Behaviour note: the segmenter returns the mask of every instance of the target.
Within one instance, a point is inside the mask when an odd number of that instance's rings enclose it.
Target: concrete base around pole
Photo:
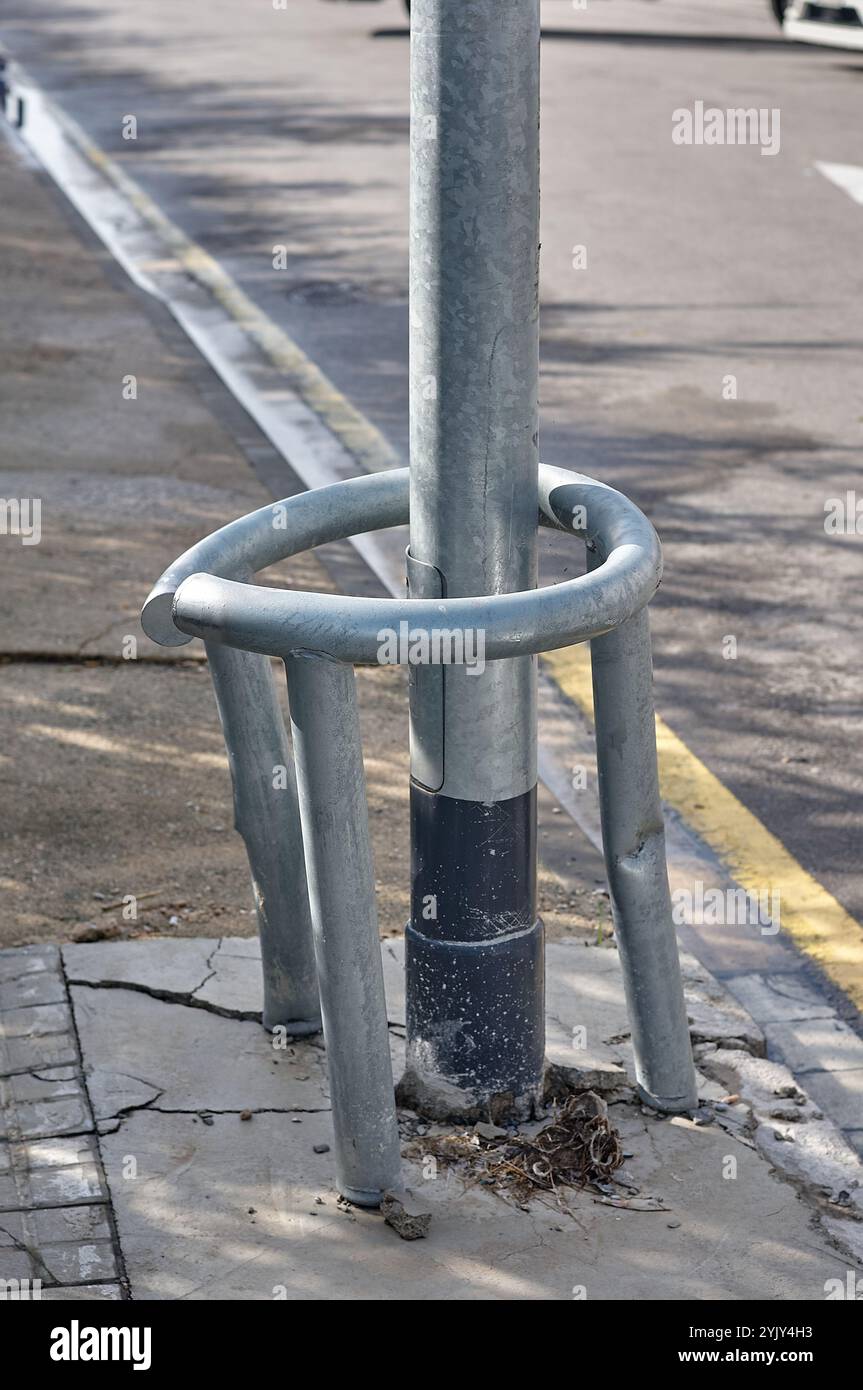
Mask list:
[[[627,1178],[665,1208],[647,1213],[605,1206],[588,1192],[566,1192],[569,1212],[534,1201],[526,1211],[419,1158],[403,1158],[403,1183],[433,1215],[427,1239],[403,1243],[378,1214],[338,1205],[326,1055],[320,1039],[298,1040],[279,1050],[260,1026],[262,987],[258,942],[247,938],[103,942],[62,947],[62,960],[31,948],[0,952],[0,977],[8,981],[0,1024],[0,1096],[6,1135],[18,1136],[0,1150],[15,1166],[15,1183],[0,1160],[0,1203],[9,1210],[28,1164],[26,1226],[50,1270],[77,1270],[92,1241],[73,1213],[102,1194],[111,1210],[134,1299],[290,1300],[642,1300],[823,1300],[826,1284],[863,1259],[863,1166],[799,1086],[792,1101],[776,1099],[795,1082],[787,1070],[763,1059],[764,1038],[746,1013],[691,958],[683,957],[683,973],[705,1115],[662,1118],[636,1099],[618,952],[573,941],[548,945],[547,1054],[555,1081],[601,1092],[625,1146]],[[381,943],[394,1074],[404,1065],[404,943],[391,938]],[[20,1249],[0,1235],[0,1277],[26,1276]],[[38,1241],[55,1241],[57,1193],[67,1202],[63,1257]],[[403,1142],[442,1131],[400,1111]],[[53,970],[59,1003],[23,1007]],[[81,1291],[59,1286],[48,1296],[75,1299]],[[794,1124],[773,1117],[779,1105],[793,1113]],[[729,1155],[736,1161],[737,1181],[726,1180]],[[84,1107],[68,1108],[75,1083]],[[98,1278],[110,1278],[108,1247]],[[733,1091],[741,1100],[708,1107]],[[45,1078],[37,1096],[32,1071]]]

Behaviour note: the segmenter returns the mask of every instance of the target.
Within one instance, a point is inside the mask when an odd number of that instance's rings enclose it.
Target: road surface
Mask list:
[[[861,309],[863,206],[818,169],[821,164],[863,166],[863,55],[788,45],[779,36],[764,0],[590,0],[585,10],[548,0],[543,7],[542,456],[547,463],[576,467],[627,491],[651,516],[665,543],[666,579],[653,607],[658,709],[675,732],[860,922],[863,918],[860,830],[863,730],[860,669],[863,646],[863,535],[825,532],[827,499],[863,492],[863,315]],[[408,34],[400,0],[365,5],[296,0],[276,11],[268,0],[0,0],[0,40],[105,150],[281,324],[402,454],[406,453]],[[762,107],[780,137],[776,154],[755,145],[680,145],[673,141],[674,111]],[[558,578],[570,552],[557,548],[544,554],[544,580]],[[272,267],[276,247],[286,247],[286,269]]]

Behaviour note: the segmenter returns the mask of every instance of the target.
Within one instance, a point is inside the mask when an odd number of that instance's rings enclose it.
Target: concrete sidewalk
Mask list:
[[[401,1111],[405,1183],[433,1218],[427,1239],[404,1244],[379,1214],[347,1207],[334,1188],[326,1059],[320,1038],[279,1046],[260,1028],[260,961],[256,942],[243,938],[33,947],[0,952],[4,1010],[0,1016],[5,1136],[0,1148],[0,1278],[42,1278],[48,1296],[61,1298],[246,1299],[818,1300],[861,1265],[863,1198],[860,1162],[783,1069],[758,1058],[764,1042],[749,1019],[689,957],[684,964],[703,1106],[696,1116],[664,1119],[640,1104],[632,1090],[627,1025],[617,953],[613,948],[553,943],[548,954],[549,1060],[555,1082],[603,1096],[627,1159],[605,1192],[571,1190],[519,1204],[466,1168],[438,1166],[434,1141],[448,1130]],[[383,944],[394,1071],[402,1064],[404,1026],[401,941]],[[585,1029],[586,1047],[571,1045],[576,1027]]]
[[[38,546],[0,536],[0,663],[3,667],[0,724],[1,745],[16,756],[0,755],[0,790],[7,807],[0,856],[0,946],[99,935],[253,933],[254,925],[243,846],[232,832],[230,777],[202,647],[158,648],[142,632],[138,617],[143,598],[167,564],[204,534],[273,498],[297,491],[298,480],[198,355],[162,305],[135,289],[55,190],[26,164],[0,124],[0,170],[8,195],[0,206],[0,288],[5,308],[0,327],[0,362],[6,385],[0,460],[0,497],[40,499],[42,536]],[[402,671],[362,671],[359,681],[382,929],[400,933],[407,916],[407,700]],[[607,917],[602,863],[595,850],[543,794],[540,841],[549,848],[540,880],[541,909],[551,936],[592,931]],[[346,542],[274,567],[266,578],[308,589],[331,590],[356,557]],[[137,919],[123,918],[123,897],[137,898]],[[131,379],[137,395],[123,398]]]
[[[549,934],[549,1043],[558,1082],[603,1093],[630,1157],[624,1170],[656,1210],[602,1205],[589,1193],[567,1195],[568,1212],[534,1202],[524,1211],[453,1168],[431,1173],[420,1142],[435,1131],[404,1114],[407,1180],[435,1214],[428,1240],[405,1246],[377,1215],[344,1209],[331,1185],[329,1122],[325,1059],[319,1039],[275,1051],[260,1027],[259,968],[243,846],[231,830],[230,782],[207,672],[198,646],[166,651],[147,642],[136,619],[142,598],[164,565],[206,531],[297,486],[295,477],[217,382],[161,307],[135,290],[13,146],[2,143],[0,366],[13,388],[3,422],[2,496],[41,499],[42,540],[32,547],[7,534],[0,545],[2,687],[0,782],[5,803],[0,950],[0,1279],[41,1278],[46,1297],[231,1298],[315,1297],[506,1298],[704,1298],[823,1298],[826,1279],[844,1276],[860,1255],[860,1162],[787,1071],[765,1061],[762,1032],[694,960],[687,963],[689,1007],[708,1109],[695,1119],[662,1120],[642,1110],[629,1087],[626,1020],[599,856],[543,789],[540,799],[540,908]],[[399,672],[380,671],[359,680],[395,1068],[403,1030],[398,938],[407,913],[407,698]],[[272,572],[272,580],[323,589],[339,584],[351,553],[330,546]],[[798,1031],[824,1019],[819,1004],[799,996],[782,1004]],[[587,1047],[572,1048],[573,1028],[586,1029]]]

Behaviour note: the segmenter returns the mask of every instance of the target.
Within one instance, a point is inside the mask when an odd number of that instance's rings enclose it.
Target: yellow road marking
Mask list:
[[[777,838],[723,784],[657,715],[656,723],[659,770],[663,799],[681,815],[687,825],[717,854],[740,887],[754,894],[764,891],[779,892],[781,925],[797,945],[817,962],[858,1007],[863,1006],[863,928],[821,884],[801,866]],[[589,651],[586,644],[545,654],[542,662],[562,690],[592,719],[593,707]]]
[[[284,374],[287,383],[366,470],[372,472],[397,466],[401,462],[380,431],[350,402],[286,332],[277,326],[239,287],[234,279],[201,247],[190,239],[127,174],[71,121],[64,121],[64,128],[82,155],[123,194],[171,251],[177,265],[210,294],[257,345],[274,366]]]

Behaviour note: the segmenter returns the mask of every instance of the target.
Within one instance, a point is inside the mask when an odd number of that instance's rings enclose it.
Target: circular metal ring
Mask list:
[[[653,527],[634,504],[616,490],[582,475],[542,465],[539,470],[539,522],[583,538],[593,556],[588,574],[541,589],[490,596],[437,599],[375,599],[258,587],[250,582],[255,573],[280,560],[333,540],[409,522],[409,471],[404,469],[360,477],[310,491],[263,508],[224,527],[186,552],[160,579],[143,607],[142,624],[146,633],[162,645],[180,645],[195,636],[247,650],[282,657],[299,650],[315,650],[352,665],[378,664],[383,633],[442,631],[482,633],[486,660],[528,655],[585,641],[619,626],[649,602],[661,578],[661,548]],[[408,641],[398,643],[400,653],[408,650]]]

